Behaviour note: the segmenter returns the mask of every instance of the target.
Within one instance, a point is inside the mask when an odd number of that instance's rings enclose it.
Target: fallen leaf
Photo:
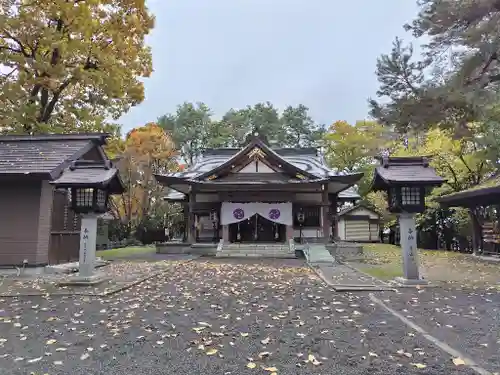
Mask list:
[[[29,363],[35,363],[41,360],[43,357],[36,357],[38,358],[34,358],[27,361]]]
[[[208,355],[213,355],[217,353],[218,351],[217,349],[213,348],[206,351],[207,356]]]
[[[458,357],[457,358],[453,358],[453,363],[457,366],[465,365],[466,364],[464,360],[462,358]]]
[[[247,337],[249,334],[245,332],[240,332],[240,335],[243,337]]]
[[[269,352],[262,352],[258,354],[259,358],[262,359],[265,357],[268,357],[272,354]]]
[[[268,337],[265,339],[261,340],[261,342],[262,344],[266,345],[270,342],[270,338]]]
[[[276,372],[279,370],[275,367],[264,367],[263,369],[266,371],[272,372]]]
[[[425,364],[419,363],[411,363],[411,365],[419,369],[423,369],[427,367]]]
[[[89,358],[91,356],[87,353],[85,353],[80,356],[80,360],[84,360]]]
[[[256,366],[257,365],[253,362],[249,362],[246,366],[248,367],[246,368],[254,369]]]

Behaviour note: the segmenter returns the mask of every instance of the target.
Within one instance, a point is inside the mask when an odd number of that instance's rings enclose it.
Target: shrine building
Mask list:
[[[359,198],[354,186],[362,177],[362,173],[339,175],[327,167],[322,154],[315,148],[277,148],[270,146],[266,139],[255,133],[248,136],[244,148],[223,148],[207,150],[193,166],[184,171],[155,176],[158,182],[169,188],[166,200],[183,203],[187,231],[185,239],[188,243],[217,242],[219,248],[232,243],[281,243],[286,247],[294,241],[322,242],[327,243],[337,237],[337,214],[339,205],[345,202],[355,203]]]

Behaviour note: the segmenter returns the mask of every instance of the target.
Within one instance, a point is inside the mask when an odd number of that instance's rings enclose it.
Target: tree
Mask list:
[[[362,172],[366,174],[359,184],[360,195],[364,196],[367,192],[372,176],[372,171],[374,167],[375,157],[381,153],[386,147],[389,141],[389,132],[382,126],[376,122],[372,121],[357,121],[353,126],[344,121],[337,121],[333,123],[324,137],[324,143],[326,150],[326,159],[331,168],[342,173],[351,173]]]
[[[500,31],[497,26],[500,15],[500,3],[496,0],[473,0],[468,2],[452,0],[419,0],[421,9],[417,18],[410,24],[404,27],[417,38],[425,38],[427,43],[423,45],[424,54],[422,60],[415,60],[411,46],[405,46],[397,38],[390,54],[381,56],[377,62],[377,74],[381,87],[376,96],[385,100],[384,104],[370,99],[372,116],[383,123],[396,126],[398,130],[404,132],[410,129],[424,132],[435,125],[447,129],[454,128],[454,137],[471,136],[467,124],[473,121],[487,121],[492,112],[484,111],[492,103],[498,102],[498,85],[500,81],[500,68],[498,57],[500,46]]]
[[[288,106],[282,114],[269,102],[261,103],[241,109],[231,109],[219,120],[213,120],[210,108],[203,103],[186,103],[179,106],[174,114],[167,114],[158,118],[158,124],[171,135],[181,156],[188,165],[192,165],[205,149],[221,147],[241,147],[245,144],[247,136],[257,130],[261,136],[266,138],[271,142],[281,147],[300,147],[316,145],[321,139],[323,134],[323,128],[315,124],[308,114],[308,108],[301,104],[296,107]]]
[[[434,74],[426,81],[424,72],[432,64],[428,61],[414,61],[412,45],[404,45],[400,39],[396,39],[390,54],[381,56],[377,61],[377,68],[376,73],[381,86],[376,95],[384,100],[383,104],[373,99],[369,99],[371,116],[384,125],[394,127],[399,133],[414,132],[425,132],[436,124],[445,129],[454,129],[456,136],[468,135],[466,124],[478,118],[482,102],[476,102],[459,87],[452,86],[452,79]]]
[[[194,163],[197,157],[201,155],[210,140],[208,135],[216,136],[210,129],[212,125],[211,115],[212,115],[210,108],[201,102],[195,104],[186,102],[178,106],[175,114],[167,114],[159,118],[157,122],[160,127],[170,134],[174,143],[179,151],[181,157],[190,165]]]
[[[148,77],[152,70],[151,51],[144,43],[144,38],[153,27],[154,19],[147,9],[144,0],[104,0],[100,1],[58,0],[48,1],[0,0],[0,7],[0,113],[0,130],[4,132],[61,132],[99,130],[115,131],[116,127],[108,126],[108,118],[116,119],[132,106],[141,102],[144,97],[143,83],[137,77]]]
[[[247,106],[246,108],[237,110],[231,109],[223,116],[222,121],[231,131],[225,145],[231,147],[240,147],[244,145],[247,135],[257,130],[261,136],[265,137],[270,141],[282,145],[285,140],[284,132],[281,124],[279,111],[269,102],[264,103],[258,103],[253,106]]]
[[[308,147],[317,145],[324,135],[324,129],[316,124],[314,122],[308,113],[309,109],[300,103],[297,107],[289,106],[284,110],[281,117],[282,129],[284,133],[284,143],[289,147]]]
[[[120,196],[111,198],[111,213],[124,226],[124,231],[129,236],[133,230],[141,226],[146,228],[150,222],[161,222],[170,208],[167,203],[163,201],[164,189],[154,178],[154,174],[176,170],[178,166],[176,159],[177,153],[174,148],[174,144],[168,134],[156,124],[150,123],[140,127],[136,128],[128,133],[125,140],[115,139],[106,150],[110,156],[119,155],[118,164],[121,176],[127,188],[126,192]]]
[[[443,186],[434,189],[426,201],[427,210],[418,217],[418,224],[421,230],[428,233],[432,238],[432,242],[437,244],[439,239],[437,234],[441,235],[447,249],[451,249],[451,245],[454,235],[463,234],[460,238],[464,238],[465,228],[470,228],[470,219],[465,209],[459,208],[447,209],[442,207],[434,199],[439,196],[456,192],[478,185],[495,172],[495,165],[486,158],[489,152],[483,141],[484,137],[480,124],[468,124],[473,136],[468,138],[454,139],[452,131],[435,128],[427,132],[423,138],[417,142],[413,139],[409,139],[407,146],[399,144],[393,146],[393,155],[399,156],[426,155],[432,156],[431,166],[435,168],[438,174],[445,178],[446,182]],[[473,210],[469,213],[475,221],[481,213],[477,210]]]

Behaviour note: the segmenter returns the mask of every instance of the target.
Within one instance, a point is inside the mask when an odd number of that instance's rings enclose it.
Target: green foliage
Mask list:
[[[500,50],[500,34],[497,19],[500,14],[500,4],[495,0],[471,1],[467,2],[451,0],[419,0],[420,11],[417,17],[411,24],[405,25],[405,29],[412,32],[413,37],[425,39],[422,59],[414,56],[412,46],[403,44],[400,39],[396,39],[391,52],[380,57],[377,62],[377,74],[380,84],[380,88],[376,95],[384,101],[370,100],[371,115],[382,123],[396,127],[400,132],[405,132],[409,129],[423,131],[437,125],[444,129],[453,129],[455,137],[469,136],[468,123],[476,121],[485,122],[496,115],[490,111],[492,105],[498,104],[498,86],[500,82],[500,68],[498,57]]]
[[[158,124],[171,135],[182,157],[191,166],[206,148],[229,147],[240,147],[244,145],[247,135],[255,131],[279,147],[302,147],[314,145],[321,140],[323,132],[322,127],[315,124],[308,114],[308,108],[303,105],[295,107],[289,106],[281,114],[270,102],[258,104],[241,109],[231,109],[219,120],[212,119],[212,111],[203,103],[184,103],[178,107],[175,114],[167,114],[159,118]]]
[[[384,127],[373,121],[357,121],[353,126],[344,121],[336,121],[330,127],[324,137],[324,144],[326,151],[326,159],[329,166],[336,171],[343,173],[350,173],[363,172],[364,176],[359,185],[360,194],[363,196],[367,193],[373,174],[373,170],[375,163],[374,157],[387,147],[390,135]]]

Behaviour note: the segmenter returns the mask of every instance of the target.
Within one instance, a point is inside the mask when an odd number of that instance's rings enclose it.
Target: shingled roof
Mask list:
[[[437,174],[433,168],[429,166],[429,158],[424,156],[417,157],[382,157],[378,158],[381,165],[376,167],[372,185],[372,190],[386,190],[391,185],[399,185],[403,184],[408,185],[433,185],[437,186],[442,184],[445,180]]]
[[[28,135],[20,135],[0,136],[0,176],[13,176],[28,175],[51,179],[58,176],[62,171],[73,160],[78,159],[97,145],[100,146],[106,143],[107,134],[101,133],[88,133],[86,134],[65,134],[32,136]]]
[[[495,175],[481,184],[460,192],[449,194],[435,199],[444,206],[453,207],[459,206],[468,207],[487,206],[497,204],[500,202],[500,175]]]
[[[120,194],[125,191],[123,183],[120,178],[118,169],[114,168],[111,162],[109,160],[104,162],[94,161],[73,161],[70,166],[64,170],[63,174],[57,179],[50,183],[60,188],[96,187],[94,188],[108,189],[110,194]]]

